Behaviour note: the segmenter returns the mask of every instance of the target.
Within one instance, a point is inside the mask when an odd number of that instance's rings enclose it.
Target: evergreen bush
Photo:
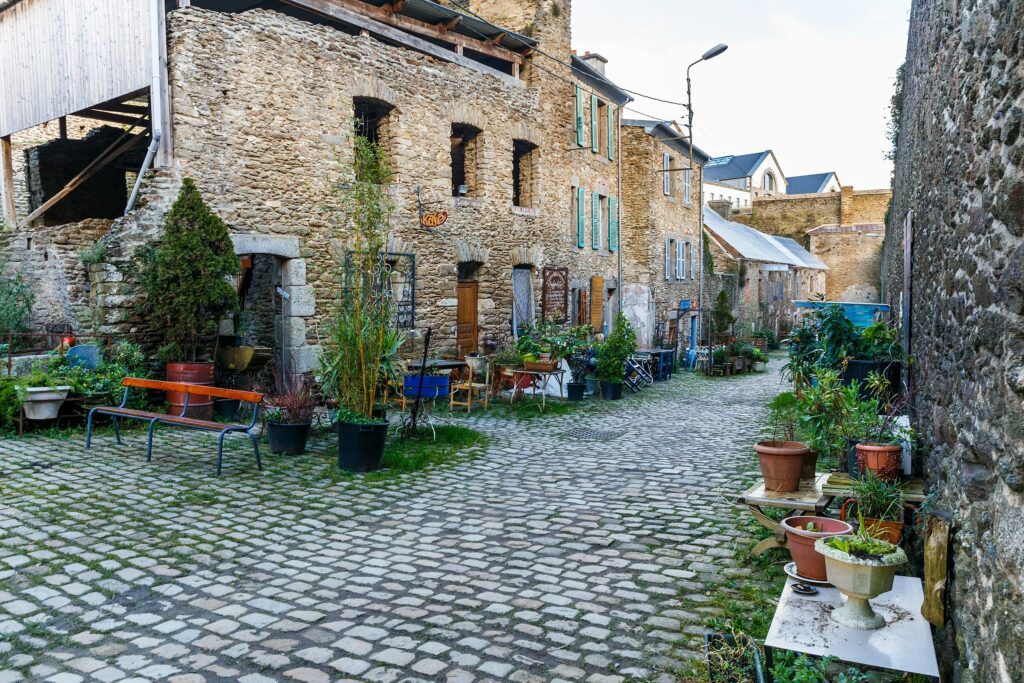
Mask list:
[[[612,331],[604,342],[597,347],[596,352],[597,365],[595,376],[602,382],[616,383],[622,382],[625,376],[625,360],[636,352],[636,334],[628,320],[620,311],[615,318]]]
[[[712,320],[715,333],[726,333],[730,328],[736,319],[732,314],[728,296],[725,290],[721,290],[717,296],[712,313]]]
[[[221,319],[238,308],[237,293],[228,278],[238,274],[239,267],[227,226],[204,202],[193,180],[186,177],[175,202],[165,220],[165,234],[159,247],[149,255],[143,281],[146,297],[144,311],[152,328],[160,333],[162,340],[157,356],[167,362],[197,360],[199,337],[214,334]]]

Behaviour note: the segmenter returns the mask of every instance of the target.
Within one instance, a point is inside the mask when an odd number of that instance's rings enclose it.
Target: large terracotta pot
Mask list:
[[[754,449],[758,454],[762,474],[766,491],[779,492],[789,492],[796,491],[799,487],[804,459],[809,450],[806,444],[800,442],[782,441],[768,441],[755,444]]]
[[[184,362],[180,363],[167,363],[166,368],[167,381],[172,382],[190,384],[213,386],[214,382],[214,364],[210,362]],[[188,409],[187,416],[195,419],[212,420],[213,410],[213,402],[211,397],[192,395],[188,400]],[[186,393],[169,391],[166,394],[168,406],[167,414],[180,415],[186,398]]]
[[[856,450],[859,469],[862,473],[869,470],[875,472],[880,479],[887,482],[895,480],[900,473],[902,458],[902,446],[898,444],[894,445],[888,444],[857,443]]]
[[[825,558],[815,550],[814,546],[817,539],[850,534],[854,531],[848,522],[825,517],[809,516],[796,516],[784,519],[780,523],[786,534],[787,546],[796,565],[796,570],[799,575],[808,579],[826,581]],[[809,531],[805,528],[813,522],[816,531]]]

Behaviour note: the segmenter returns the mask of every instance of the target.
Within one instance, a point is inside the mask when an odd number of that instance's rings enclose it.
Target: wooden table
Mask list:
[[[762,480],[737,497],[735,503],[746,505],[757,521],[763,526],[773,532],[774,536],[762,540],[753,547],[752,554],[757,556],[773,548],[786,548],[786,535],[780,524],[763,512],[764,507],[785,509],[788,515],[794,512],[806,512],[812,515],[822,515],[835,496],[824,492],[822,488],[831,473],[816,473],[815,480],[801,480],[800,487],[797,491],[782,493],[767,491]]]
[[[519,377],[528,376],[533,376],[532,383],[534,388],[536,388],[537,381],[542,379],[541,387],[546,387],[547,381],[551,378],[555,378],[560,389],[559,396],[560,403],[564,401],[563,377],[566,371],[560,369],[556,369],[548,371],[520,369],[518,368],[513,370],[513,386],[510,397],[510,405],[514,404],[517,395],[525,395],[525,390],[520,385]],[[540,409],[542,413],[546,405],[546,392],[542,390]]]
[[[764,644],[766,667],[771,668],[773,664],[773,649],[782,649],[822,657],[834,657],[840,661],[924,675],[938,680],[939,674],[930,625],[920,613],[923,597],[922,581],[918,578],[896,575],[892,590],[871,600],[872,608],[887,620],[886,626],[872,630],[851,629],[831,620],[831,610],[841,605],[844,599],[836,588],[818,587],[817,595],[805,596],[794,593],[790,588],[796,581],[790,577],[782,593]]]

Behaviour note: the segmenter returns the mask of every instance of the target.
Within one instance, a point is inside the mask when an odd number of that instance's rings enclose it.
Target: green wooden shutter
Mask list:
[[[576,206],[577,238],[577,245],[580,249],[585,247],[585,238],[586,234],[585,227],[585,191],[581,186],[576,189]]]
[[[607,108],[608,113],[607,122],[608,132],[607,136],[608,144],[607,155],[610,160],[615,160],[615,106],[610,104]]]
[[[608,242],[609,250],[613,252],[618,249],[619,239],[619,225],[617,199],[611,196],[608,201],[609,223]]]
[[[601,218],[600,195],[595,191],[591,196],[591,220],[592,242],[592,249],[598,249],[601,247]]]
[[[583,105],[583,89],[578,84],[576,87],[576,141],[578,147],[583,147],[584,143]]]
[[[600,124],[598,108],[599,110],[599,102],[597,96],[592,94],[591,97],[591,133],[592,151],[596,153],[599,151],[599,132]]]

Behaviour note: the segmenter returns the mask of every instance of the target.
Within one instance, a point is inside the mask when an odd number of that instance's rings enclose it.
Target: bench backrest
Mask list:
[[[263,399],[263,394],[256,392],[227,389],[205,385],[200,385],[127,377],[122,380],[122,386],[166,391],[170,391],[217,398],[236,400],[257,404],[261,403]]]

